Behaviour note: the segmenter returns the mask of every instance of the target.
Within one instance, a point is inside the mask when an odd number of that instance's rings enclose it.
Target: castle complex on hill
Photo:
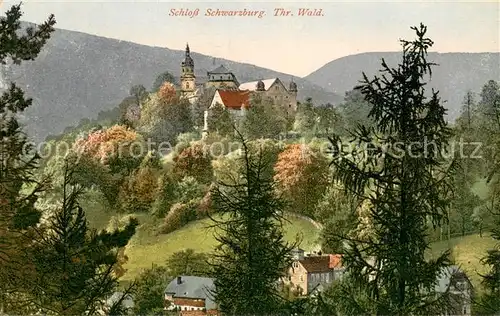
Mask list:
[[[207,120],[208,116],[208,111],[216,106],[223,106],[232,114],[234,118],[243,117],[246,109],[250,108],[250,100],[253,94],[257,94],[272,101],[274,105],[282,107],[287,115],[294,113],[297,109],[297,85],[292,79],[289,83],[287,88],[283,82],[278,78],[274,78],[243,83],[239,83],[236,77],[232,72],[222,65],[211,71],[207,71],[207,80],[203,83],[197,83],[194,68],[194,61],[191,56],[189,45],[186,45],[185,53],[185,57],[181,64],[180,86],[178,87],[181,98],[188,100],[193,106],[206,90],[211,89],[216,89],[207,109],[204,109],[205,115],[205,119],[203,131],[207,133],[209,129]],[[141,105],[135,103],[127,107],[125,117],[130,121],[136,121],[140,119],[141,115]]]
[[[281,106],[288,112],[294,112],[297,108],[297,85],[292,79],[287,88],[279,78],[274,78],[243,83],[239,83],[236,77],[232,72],[222,65],[211,71],[207,72],[208,80],[202,84],[197,84],[194,69],[194,62],[191,56],[188,43],[185,50],[185,57],[181,64],[180,88],[181,92],[181,97],[188,99],[192,103],[196,102],[205,89],[213,88],[217,89],[215,95],[211,103],[210,108],[218,104],[222,105],[232,112],[241,110],[249,106],[249,101],[252,94],[256,93],[271,99],[275,105]]]

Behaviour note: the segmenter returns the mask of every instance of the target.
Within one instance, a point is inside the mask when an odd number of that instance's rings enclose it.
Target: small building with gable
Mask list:
[[[297,111],[297,84],[292,80],[289,84],[287,89],[282,81],[278,78],[273,78],[269,79],[247,82],[239,85],[239,91],[250,91],[259,94],[272,100],[274,104],[283,107],[288,113]]]
[[[226,90],[217,89],[210,105],[209,109],[212,109],[217,106],[222,106],[228,110],[233,114],[233,117],[240,117],[244,115],[244,111],[249,108],[250,104],[250,91]]]
[[[217,306],[213,298],[213,294],[212,293],[215,288],[214,281],[212,278],[193,276],[178,276],[169,283],[164,292],[165,296],[165,310],[175,310],[179,311],[181,315],[213,315],[217,314]]]
[[[316,291],[321,291],[335,280],[339,279],[343,276],[344,270],[341,260],[342,259],[341,255],[333,254],[320,255],[314,254],[305,255],[304,250],[300,249],[294,249],[292,266],[289,270],[288,277],[284,280],[284,284],[288,284],[299,291],[300,295],[306,295]]]

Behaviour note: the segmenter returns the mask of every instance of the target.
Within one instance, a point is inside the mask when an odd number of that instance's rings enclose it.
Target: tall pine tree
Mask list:
[[[489,164],[488,169],[487,180],[490,185],[490,191],[488,204],[492,205],[487,209],[494,218],[494,222],[491,236],[496,243],[494,247],[488,251],[486,256],[482,260],[483,264],[487,265],[489,269],[488,273],[482,276],[482,284],[485,290],[484,295],[481,300],[480,305],[485,314],[491,314],[498,315],[500,312],[500,201],[498,197],[500,196],[500,96],[500,88],[497,82],[491,80],[483,86],[481,94],[481,101],[480,105],[484,112],[486,117],[486,130],[487,156]]]
[[[124,229],[111,232],[104,231],[98,232],[89,228],[83,209],[79,206],[78,199],[81,189],[73,184],[73,167],[69,162],[65,165],[62,203],[48,219],[47,223],[42,223],[39,232],[32,250],[29,254],[32,261],[31,266],[35,273],[32,279],[28,283],[32,301],[42,312],[59,315],[92,315],[105,308],[104,301],[118,288],[118,280],[114,273],[115,268],[118,263],[119,249],[125,246],[134,234],[138,223],[135,218],[131,219]]]
[[[213,272],[216,289],[214,293],[214,297],[222,313],[230,315],[266,315],[275,314],[279,309],[282,303],[278,288],[279,279],[285,276],[286,270],[290,263],[292,246],[285,242],[281,225],[284,204],[282,200],[276,197],[272,180],[265,176],[266,162],[264,151],[251,151],[242,137],[242,162],[241,176],[232,183],[218,183],[213,192],[213,202],[217,212],[221,215],[222,219],[213,219],[218,232],[216,239],[220,244],[214,255]]]
[[[9,299],[19,286],[19,282],[25,277],[23,272],[30,272],[22,267],[26,264],[21,261],[22,253],[29,243],[26,238],[30,238],[29,230],[39,221],[40,215],[34,207],[38,195],[44,188],[44,184],[35,180],[34,173],[38,165],[38,156],[23,131],[18,121],[18,117],[32,102],[32,98],[26,98],[23,91],[14,83],[10,83],[0,96],[0,306],[0,313],[6,311]],[[18,65],[23,61],[34,60],[54,30],[55,19],[52,15],[42,24],[35,28],[30,27],[23,30],[21,26],[21,5],[14,5],[0,19],[0,67],[9,63]]]
[[[492,238],[497,242],[494,248],[487,251],[487,255],[481,260],[483,264],[489,267],[489,272],[482,276],[482,284],[485,290],[479,304],[482,314],[491,315],[498,315],[500,312],[500,212],[496,214],[496,226],[492,232]]]
[[[437,225],[446,220],[449,184],[447,169],[449,165],[442,156],[450,136],[450,132],[444,119],[445,110],[441,103],[437,92],[433,92],[428,99],[425,90],[425,78],[430,77],[432,63],[427,61],[427,50],[434,44],[426,35],[427,28],[422,25],[411,28],[417,33],[414,41],[402,41],[403,51],[401,63],[395,68],[391,68],[382,60],[381,76],[370,80],[363,73],[364,79],[356,89],[362,93],[366,101],[372,106],[369,116],[375,123],[374,128],[358,127],[353,133],[355,146],[345,150],[339,137],[333,137],[335,177],[352,193],[366,202],[371,229],[370,233],[361,240],[353,238],[346,239],[348,246],[345,252],[344,262],[352,283],[344,302],[353,305],[356,312],[380,315],[396,315],[435,314],[443,312],[446,308],[445,299],[434,292],[438,273],[449,264],[446,253],[434,260],[426,260],[424,254],[429,245],[426,239],[426,230],[429,223]]]

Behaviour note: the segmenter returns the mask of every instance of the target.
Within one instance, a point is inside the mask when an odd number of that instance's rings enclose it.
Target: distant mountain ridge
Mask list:
[[[101,110],[109,110],[118,105],[122,99],[128,96],[130,87],[135,84],[142,84],[149,90],[158,74],[167,71],[178,77],[180,72],[180,64],[184,56],[184,51],[143,45],[69,30],[57,29],[35,61],[28,62],[9,68],[3,82],[14,81],[23,88],[28,96],[34,99],[33,105],[25,111],[25,121],[28,133],[39,142],[50,134],[59,134],[68,126],[77,125],[80,120],[86,118],[94,119]],[[196,53],[196,43],[191,43],[192,56],[194,60],[196,75],[201,78],[206,77],[206,72],[222,64],[234,72],[240,82],[244,82],[264,78],[280,77],[286,85],[293,76],[253,65],[217,58]],[[337,103],[342,100],[342,96],[326,92],[322,87],[312,84],[301,78],[293,77],[299,88],[298,98],[303,99],[309,96],[321,103]],[[34,24],[24,21],[23,28]]]
[[[24,116],[28,133],[38,142],[47,136],[61,133],[66,127],[77,125],[80,120],[87,118],[94,119],[99,112],[116,107],[129,93],[130,87],[135,84],[143,84],[148,90],[158,74],[167,71],[178,77],[180,72],[180,64],[184,56],[184,51],[143,45],[69,30],[57,29],[36,60],[11,67],[0,78],[0,87],[11,80],[19,84],[34,101],[33,106],[29,107]],[[369,76],[373,76],[380,67],[381,58],[385,58],[389,65],[396,65],[400,58],[400,52],[377,52],[352,55],[333,60],[304,78],[300,78],[253,65],[237,62],[196,53],[196,43],[191,43],[196,75],[202,80],[206,78],[206,71],[223,64],[233,71],[241,83],[264,78],[280,77],[286,85],[292,77],[299,88],[299,100],[311,96],[316,103],[329,103],[337,104],[342,101],[345,91],[351,90],[362,77],[361,73],[365,71]],[[500,53],[429,53],[430,60],[441,65],[434,67],[434,75],[430,86],[440,90],[442,99],[447,101],[448,119],[453,120],[458,116],[463,98],[467,90],[478,92],[489,79],[500,80]],[[24,21],[23,28],[32,24]]]
[[[441,99],[447,101],[445,105],[448,109],[448,120],[452,121],[458,117],[464,96],[468,90],[479,93],[483,85],[489,80],[500,80],[500,53],[441,53],[429,52],[428,60],[437,64],[433,69],[432,79],[429,84],[429,88],[439,89]],[[371,52],[347,56],[333,60],[304,78],[309,81],[323,87],[330,92],[342,94],[346,91],[350,90],[363,79],[362,72],[366,73],[369,79],[375,75],[381,67],[381,61],[383,57],[389,66],[397,66],[401,59],[401,52]]]

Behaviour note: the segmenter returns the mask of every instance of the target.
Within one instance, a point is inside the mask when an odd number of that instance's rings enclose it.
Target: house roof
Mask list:
[[[233,73],[227,69],[227,68],[222,65],[221,65],[215,69],[211,71],[208,71],[208,74],[224,74]]]
[[[239,89],[240,90],[245,90],[254,91],[257,89],[257,85],[258,81],[250,81],[252,82],[248,82],[240,84]],[[264,84],[266,92],[275,82],[279,78],[274,78],[270,79],[261,80]]]
[[[436,292],[441,293],[447,292],[448,288],[453,287],[452,280],[459,280],[463,281],[470,282],[467,276],[464,271],[460,269],[457,265],[453,265],[442,268],[437,277],[437,283],[435,287]]]
[[[216,307],[211,291],[215,290],[214,279],[205,277],[191,276],[180,276],[181,280],[181,284],[177,284],[177,278],[174,278],[168,285],[165,290],[165,294],[171,294],[175,298],[184,298],[205,299],[205,309],[212,309]]]
[[[341,268],[342,266],[342,261],[341,263],[342,257],[342,255],[338,254],[329,254],[329,267],[330,269]]]
[[[311,257],[306,257],[302,260],[299,260],[299,261],[306,271],[310,273],[314,273],[327,272],[331,271],[330,264],[330,256],[309,256]]]
[[[243,91],[223,90],[217,90],[217,91],[223,103],[223,105],[227,108],[240,110],[242,106],[247,107],[249,107],[249,91]]]
[[[175,305],[189,306],[200,307],[205,307],[205,303],[204,299],[200,299],[182,298],[174,298],[173,302],[174,302]]]

